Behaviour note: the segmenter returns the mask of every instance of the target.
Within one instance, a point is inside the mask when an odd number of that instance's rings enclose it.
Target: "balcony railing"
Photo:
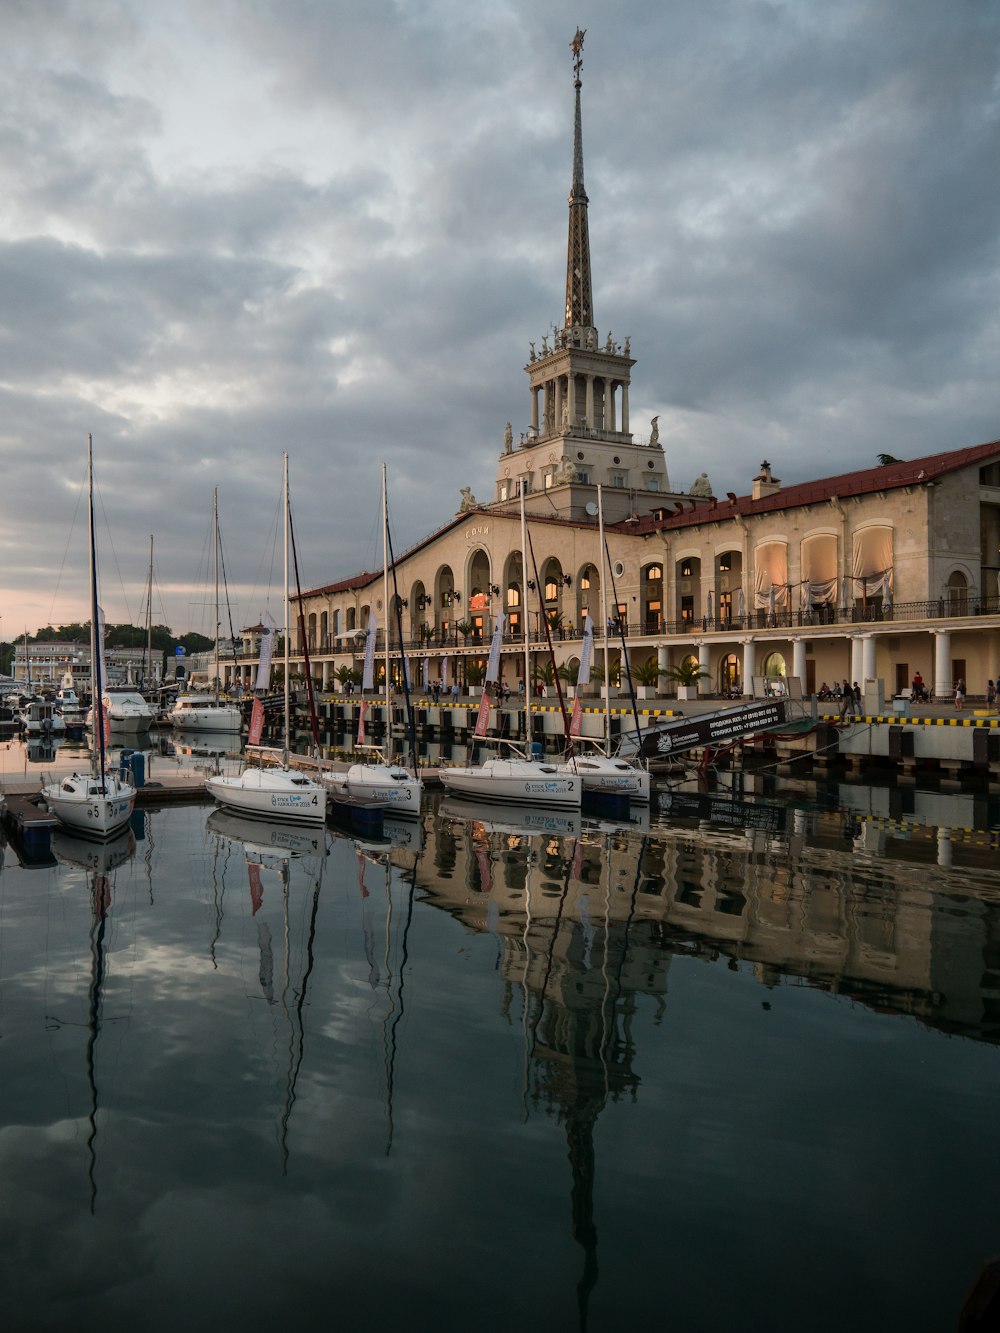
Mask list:
[[[821,606],[809,610],[755,609],[744,614],[685,617],[671,621],[658,617],[628,622],[624,633],[629,639],[706,634],[743,634],[763,630],[802,630],[883,624],[1000,615],[1000,597],[967,597],[885,605],[880,599],[856,603],[850,607]],[[463,635],[452,628],[447,631],[432,629],[430,635],[416,635],[403,640],[407,652],[466,651],[487,654],[492,638],[492,628]],[[348,654],[359,659],[364,654],[364,635],[350,633],[338,636],[311,636],[307,639],[310,655]],[[550,630],[553,642],[580,642],[583,636],[580,626],[560,625]],[[511,651],[524,644],[523,629],[503,635],[504,650]],[[544,629],[536,626],[529,631],[529,645],[545,645],[547,637]],[[610,622],[606,630],[609,641],[616,641],[621,633],[618,622]],[[384,633],[379,629],[376,639],[376,654],[384,653]],[[293,654],[302,657],[301,639],[293,638]],[[599,626],[595,626],[595,641],[603,642],[604,634]]]

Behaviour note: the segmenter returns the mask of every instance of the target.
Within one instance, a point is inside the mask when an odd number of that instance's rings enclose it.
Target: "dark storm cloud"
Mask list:
[[[263,527],[272,522],[282,450],[288,449],[305,580],[320,584],[376,562],[378,462],[387,461],[399,548],[451,518],[461,484],[489,499],[504,423],[527,424],[527,344],[561,321],[573,106],[568,39],[585,26],[584,129],[597,325],[633,339],[632,429],[642,437],[658,413],[672,482],[683,488],[705,469],[719,492],[742,490],[765,453],[786,483],[870,463],[881,449],[907,457],[1000,436],[998,289],[1000,21],[992,8],[911,0],[905,13],[890,4],[636,3],[613,14],[589,1],[541,10],[527,4],[235,4],[212,6],[114,3],[7,6],[0,72],[0,428],[5,605],[26,593],[71,620],[81,580],[72,560],[60,570],[88,429],[99,443],[99,475],[125,577],[138,597],[149,531],[157,533],[158,579],[167,588],[191,582],[216,484],[242,615],[260,613]],[[179,594],[167,616],[179,623],[193,598]]]

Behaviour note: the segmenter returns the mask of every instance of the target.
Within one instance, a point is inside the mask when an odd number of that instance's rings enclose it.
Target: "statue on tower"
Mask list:
[[[507,421],[504,431],[504,452],[509,453],[512,451],[513,437],[511,421]]]
[[[649,445],[652,447],[658,446],[659,440],[658,415],[651,418],[651,425],[649,441]]]

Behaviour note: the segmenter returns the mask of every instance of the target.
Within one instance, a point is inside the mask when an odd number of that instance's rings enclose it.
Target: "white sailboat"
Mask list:
[[[133,810],[136,792],[133,785],[124,778],[107,770],[104,693],[102,680],[103,660],[99,639],[101,616],[99,609],[93,491],[92,437],[88,435],[88,473],[91,607],[91,657],[95,704],[91,711],[93,722],[92,760],[90,774],[74,774],[42,788],[42,795],[49,810],[67,827],[93,836],[107,837],[126,827]]]
[[[290,620],[288,563],[289,547],[289,512],[288,457],[285,453],[283,470],[285,523],[284,530],[284,743],[280,764],[265,763],[274,753],[248,745],[247,752],[256,754],[259,763],[253,766],[245,765],[240,773],[234,776],[213,776],[206,781],[206,788],[219,805],[240,813],[273,819],[307,822],[324,822],[326,817],[327,793],[323,781],[315,781],[300,770],[291,767],[289,762],[290,716],[289,678],[290,674]]]
[[[345,793],[385,807],[397,815],[419,817],[424,783],[417,775],[401,765],[388,762],[380,746],[359,744],[354,747],[360,758],[343,773],[329,773],[325,779],[332,791]],[[389,559],[388,550],[388,511],[385,463],[381,472],[381,503],[383,530],[383,595],[385,642],[385,670],[386,710],[388,717],[391,709],[390,645],[391,631],[390,602],[388,582]]]
[[[582,779],[578,774],[561,772],[556,764],[530,758],[512,741],[497,739],[498,753],[477,766],[440,768],[440,778],[447,790],[457,795],[483,801],[573,809],[580,809],[582,800]],[[524,623],[525,686],[525,746],[530,745],[530,652],[527,614]],[[521,496],[522,577],[527,580],[527,547],[523,490]]]
[[[218,493],[216,487],[213,491],[213,529],[215,612],[215,641],[213,691],[211,695],[184,694],[178,697],[166,716],[174,727],[185,732],[239,733],[242,728],[242,712],[238,705],[221,700],[219,694],[220,673],[219,650],[220,625],[219,608],[219,550]]]
[[[571,755],[559,766],[560,771],[577,774],[581,777],[584,794],[596,796],[627,796],[631,803],[650,804],[650,775],[647,769],[610,753],[610,734],[609,655],[606,628],[608,623],[606,554],[603,526],[602,486],[598,484],[598,527],[601,556],[601,614],[605,632],[603,637],[604,649],[603,693],[604,705],[604,733],[602,742],[578,737],[575,742],[587,746],[580,753]]]

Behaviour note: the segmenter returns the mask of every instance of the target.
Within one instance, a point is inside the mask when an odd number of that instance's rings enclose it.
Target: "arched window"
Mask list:
[[[739,657],[735,654],[731,653],[722,657],[719,666],[719,691],[724,695],[731,694],[740,689],[740,664]]]
[[[953,615],[968,615],[968,581],[964,573],[960,571],[954,571],[949,577],[947,584],[947,592],[949,613]]]

